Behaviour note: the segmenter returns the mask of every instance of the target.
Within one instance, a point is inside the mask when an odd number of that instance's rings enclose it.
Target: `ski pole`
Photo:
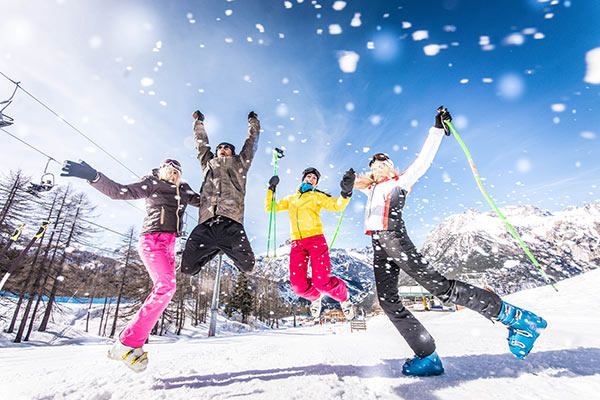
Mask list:
[[[11,246],[11,245],[17,241],[21,234],[23,229],[25,226],[25,224],[21,223],[19,227],[15,229],[15,230],[4,247],[0,253],[0,260],[5,255]]]
[[[0,283],[0,291],[5,283],[24,257],[29,249],[30,249],[37,239],[41,237],[44,233],[50,222],[49,220],[43,220],[41,225],[38,231],[23,250],[19,255],[10,265],[7,272],[2,279]]]
[[[450,129],[452,133],[457,140],[467,157],[473,174],[480,190],[485,198],[500,218],[514,238],[516,239],[533,264],[536,266],[543,276],[558,293],[558,290],[545,272],[543,268],[529,250],[513,227],[506,219],[487,193],[484,188],[470,153],[466,146],[452,125],[449,121],[444,121]]]
[[[275,210],[276,204],[276,193],[274,189],[272,197],[270,217],[268,238],[267,255],[267,260],[269,256],[270,245],[271,241],[271,230],[273,225],[273,239],[274,255],[274,259],[276,259],[276,214]],[[283,149],[275,148],[273,151],[273,160],[274,168],[273,175],[275,176],[277,171],[278,159],[284,157]]]
[[[333,249],[332,248],[339,231],[341,224],[344,212],[344,210],[342,210],[340,215],[338,224],[334,235],[329,247],[329,250]]]

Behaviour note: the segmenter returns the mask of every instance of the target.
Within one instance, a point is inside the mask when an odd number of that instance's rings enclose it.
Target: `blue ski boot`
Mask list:
[[[508,342],[510,351],[519,359],[525,358],[533,348],[534,343],[539,336],[542,330],[547,327],[547,322],[542,318],[529,311],[517,307],[503,301],[502,308],[497,320],[508,327]]]
[[[407,376],[433,376],[440,375],[444,373],[444,369],[441,361],[439,357],[435,351],[431,355],[421,358],[416,356],[411,359],[407,359],[402,368],[402,373]]]

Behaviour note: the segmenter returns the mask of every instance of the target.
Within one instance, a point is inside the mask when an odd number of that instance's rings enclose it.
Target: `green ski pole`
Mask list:
[[[269,257],[270,246],[271,240],[271,230],[273,226],[273,235],[274,259],[276,259],[276,214],[275,210],[276,204],[276,193],[277,192],[273,191],[271,207],[268,238],[267,255],[267,260]],[[273,151],[273,162],[274,166],[273,175],[275,176],[277,172],[278,159],[284,157],[283,149],[275,148]]]
[[[558,289],[554,285],[537,260],[532,254],[513,227],[506,219],[487,193],[484,188],[470,153],[466,146],[452,125],[449,121],[444,121],[450,129],[452,133],[457,140],[467,157],[473,174],[480,190],[485,198],[500,218],[512,235],[518,242],[531,261],[538,269],[543,276],[558,293]]]

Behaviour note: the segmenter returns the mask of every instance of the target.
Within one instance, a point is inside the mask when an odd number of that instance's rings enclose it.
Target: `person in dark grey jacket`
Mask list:
[[[140,236],[138,250],[141,258],[154,284],[152,291],[140,309],[120,335],[108,354],[110,358],[123,361],[125,365],[136,372],[141,372],[146,369],[148,358],[142,347],[149,335],[151,330],[169,303],[176,290],[175,267],[175,241],[180,232],[183,215],[187,204],[200,207],[201,203],[200,195],[196,193],[185,183],[180,183],[182,170],[179,161],[168,159],[161,163],[160,168],[156,169],[136,183],[123,185],[113,181],[84,162],[65,161],[61,176],[70,176],[85,179],[96,189],[113,199],[121,200],[146,199],[146,214]]]
[[[199,160],[204,174],[204,178],[200,193],[202,205],[199,210],[198,224],[188,238],[182,258],[182,271],[189,274],[196,274],[208,262],[222,250],[242,272],[249,272],[254,268],[255,258],[243,226],[244,199],[246,191],[246,182],[247,174],[256,151],[260,132],[260,123],[255,112],[248,113],[248,133],[241,152],[236,154],[234,145],[222,141],[216,148],[216,154],[211,151],[207,134],[204,127],[204,115],[197,110],[193,113],[194,123],[194,133]]]

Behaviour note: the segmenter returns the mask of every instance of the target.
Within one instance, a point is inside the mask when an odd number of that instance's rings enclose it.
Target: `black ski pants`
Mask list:
[[[374,270],[378,299],[383,310],[417,356],[421,358],[432,354],[435,350],[435,343],[433,338],[421,323],[403,306],[398,291],[398,280],[400,268],[427,290],[445,302],[450,302],[477,311],[485,317],[491,319],[498,316],[502,307],[502,301],[498,295],[483,289],[459,281],[447,279],[433,268],[418,251],[408,236],[405,229],[401,231],[378,231],[372,233],[372,243],[374,251]]]
[[[195,274],[199,272],[203,266],[209,262],[221,251],[231,259],[236,267],[243,272],[248,272],[252,270],[255,264],[255,257],[242,224],[225,217],[217,216],[210,220],[196,226],[186,242],[182,258],[181,271],[187,274]]]

